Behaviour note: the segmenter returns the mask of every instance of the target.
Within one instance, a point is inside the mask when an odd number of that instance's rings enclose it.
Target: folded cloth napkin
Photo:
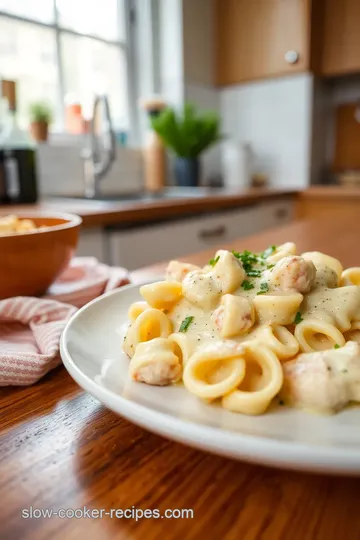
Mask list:
[[[129,277],[127,271],[122,268],[112,268],[100,263],[94,258],[75,258],[66,270],[51,287],[44,298],[24,297],[16,297],[0,301],[0,386],[13,385],[23,386],[33,384],[61,362],[59,351],[59,342],[61,334],[67,322],[77,309],[103,293],[129,283]]]

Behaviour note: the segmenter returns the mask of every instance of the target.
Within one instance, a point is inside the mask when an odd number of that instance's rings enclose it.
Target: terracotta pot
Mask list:
[[[26,213],[17,213],[18,217],[33,220],[37,227],[46,226],[46,228],[24,233],[5,236],[0,236],[0,299],[16,296],[39,296],[45,293],[48,288],[68,265],[76,249],[81,222],[81,218],[75,215],[68,214]]]
[[[48,139],[48,124],[45,122],[32,122],[30,125],[30,131],[34,139],[39,142],[46,142]]]

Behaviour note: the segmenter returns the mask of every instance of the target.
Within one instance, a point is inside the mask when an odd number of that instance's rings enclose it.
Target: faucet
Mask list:
[[[84,193],[86,198],[93,198],[98,194],[99,181],[107,174],[116,158],[116,150],[115,135],[113,130],[109,104],[108,99],[106,95],[100,95],[95,97],[92,117],[90,125],[90,147],[83,149],[81,155],[84,160]],[[105,131],[102,135],[103,151],[104,157],[101,158],[96,132],[96,126],[98,109],[102,104],[104,108]]]

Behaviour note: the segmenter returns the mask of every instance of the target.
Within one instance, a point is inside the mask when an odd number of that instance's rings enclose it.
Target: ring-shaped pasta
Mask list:
[[[189,340],[183,332],[177,332],[170,335],[169,339],[174,345],[174,352],[178,357],[181,364],[184,365],[187,363],[192,353],[193,349]]]
[[[343,270],[343,267],[339,260],[335,259],[335,258],[320,252],[315,251],[313,252],[305,252],[300,255],[303,259],[312,261],[317,269],[323,268],[324,267],[328,267],[332,269],[336,273],[338,278],[338,282],[340,281]]]
[[[360,321],[355,321],[353,322],[352,322],[350,330],[344,332],[344,337],[346,341],[354,341],[360,343]]]
[[[280,359],[286,359],[295,356],[299,350],[299,343],[292,333],[285,327],[280,325],[267,325],[260,328],[255,337],[267,345],[277,356]]]
[[[222,399],[222,406],[231,411],[251,415],[255,415],[262,414],[267,408],[271,401],[280,390],[283,383],[283,372],[282,367],[275,353],[269,348],[255,341],[246,343],[246,356],[250,356],[252,361],[256,362],[260,366],[262,371],[261,382],[261,387],[254,391],[249,391],[241,390],[241,386],[226,395]]]
[[[293,291],[272,291],[266,294],[255,296],[253,300],[258,321],[263,324],[269,324],[287,325],[292,324],[303,300],[303,296],[301,293]]]
[[[150,308],[150,306],[144,301],[137,301],[139,302],[134,302],[130,307],[128,311],[128,317],[130,321],[130,322],[134,322],[138,317],[140,315],[146,310]]]
[[[139,315],[129,328],[124,340],[123,347],[124,352],[130,357],[132,357],[138,344],[141,343],[146,342],[159,337],[166,338],[170,335],[172,330],[170,321],[164,313],[157,309],[149,308]]]
[[[183,382],[187,390],[201,398],[206,399],[215,399],[221,397],[235,388],[239,385],[245,376],[245,361],[243,357],[244,348],[239,346],[232,348],[224,346],[220,347],[203,348],[193,354],[188,361],[185,366],[183,374]],[[207,380],[209,372],[218,370],[218,376],[214,377],[216,381]],[[221,374],[225,371],[225,376],[221,378]]]
[[[341,279],[340,286],[353,285],[359,286],[360,284],[360,267],[350,267],[343,271],[341,275]]]
[[[342,333],[332,324],[316,318],[306,318],[295,327],[295,336],[299,343],[301,350],[306,353],[321,351],[334,348],[335,345],[343,346],[345,343],[345,339]],[[319,338],[315,338],[318,334]]]

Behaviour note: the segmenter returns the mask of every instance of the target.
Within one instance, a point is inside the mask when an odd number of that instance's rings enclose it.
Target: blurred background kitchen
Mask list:
[[[50,201],[53,206],[81,213],[87,200],[87,211],[102,213],[106,206],[120,212],[126,207],[149,208],[154,200],[213,200],[206,208],[189,204],[188,214],[178,214],[175,203],[173,215],[149,213],[148,220],[121,219],[86,227],[81,235],[79,253],[95,255],[107,262],[132,268],[202,249],[294,218],[294,194],[318,185],[360,186],[360,4],[358,0],[69,0],[0,0],[0,199],[4,203]],[[26,199],[14,183],[13,162],[20,147],[35,154],[36,190]],[[250,206],[245,196],[254,186],[264,191]]]

